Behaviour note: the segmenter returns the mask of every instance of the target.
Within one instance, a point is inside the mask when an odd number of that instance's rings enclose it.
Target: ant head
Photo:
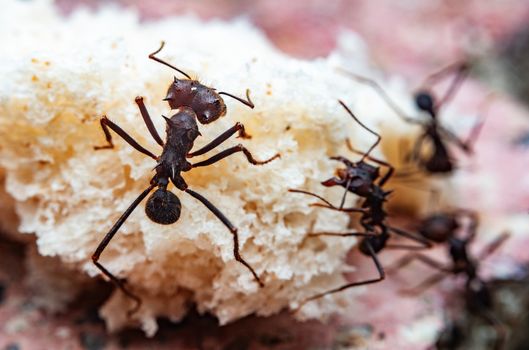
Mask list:
[[[226,113],[226,106],[223,99],[220,96],[214,89],[206,87],[201,84],[201,88],[197,89],[191,108],[196,112],[197,118],[201,124],[207,124],[212,122],[225,115]]]
[[[432,95],[429,91],[423,90],[415,94],[415,101],[416,105],[419,109],[428,113],[433,117],[435,117],[435,113],[434,109],[435,107],[435,103],[434,99]]]
[[[179,219],[181,211],[181,203],[177,196],[168,190],[159,187],[148,199],[145,208],[146,215],[154,222],[164,225],[172,224]]]
[[[460,226],[455,216],[450,214],[434,214],[422,220],[419,230],[420,234],[426,238],[435,242],[440,243],[444,242],[454,236],[455,232]]]
[[[355,173],[358,173],[363,177],[372,181],[376,180],[380,175],[380,171],[379,167],[374,166],[362,161],[356,163],[356,166]]]
[[[202,124],[207,124],[216,120],[220,117],[226,114],[226,107],[224,101],[214,89],[200,84],[197,80],[183,79],[177,79],[175,76],[173,83],[169,86],[165,100],[167,101],[172,109],[176,109],[184,106],[189,107],[196,113],[198,121]]]
[[[371,191],[372,180],[370,178],[368,173],[364,171],[360,171],[356,168],[354,168],[354,171],[349,171],[352,169],[337,169],[336,174],[337,178],[336,178],[322,182],[322,186],[323,185],[327,187],[338,185],[345,187],[350,191],[360,196],[368,196]]]

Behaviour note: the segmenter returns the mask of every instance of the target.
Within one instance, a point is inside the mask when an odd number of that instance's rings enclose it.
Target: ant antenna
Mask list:
[[[381,139],[380,135],[369,128],[360,121],[345,104],[343,101],[339,100],[338,101],[355,121],[366,130],[377,137],[377,139],[374,144],[370,147],[366,153],[364,153],[360,161],[361,162],[368,157],[371,152],[379,143]]]
[[[165,65],[177,71],[189,79],[192,80],[192,78],[186,73],[167,62],[160,59],[154,56],[157,54],[162,50],[165,44],[164,40],[163,42],[162,40],[160,48],[154,52],[150,54],[149,54],[148,58]]]
[[[247,100],[240,98],[228,93],[224,92],[220,92],[218,93],[219,95],[223,94],[233,98],[237,100],[247,106],[253,109],[255,106],[251,100],[249,94],[249,89],[246,89],[246,96]]]

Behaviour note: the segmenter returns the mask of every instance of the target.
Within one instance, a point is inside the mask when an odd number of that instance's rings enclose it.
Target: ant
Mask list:
[[[492,312],[493,302],[491,292],[487,284],[478,274],[479,262],[499,248],[509,237],[509,233],[504,233],[488,244],[474,259],[469,253],[469,245],[475,239],[478,223],[477,213],[470,210],[459,209],[451,212],[433,214],[421,220],[418,231],[423,237],[432,242],[446,245],[452,262],[449,266],[422,254],[408,254],[398,261],[391,269],[404,267],[416,259],[440,272],[425,280],[416,287],[402,291],[404,294],[414,295],[419,293],[439,282],[449,275],[462,275],[466,276],[465,291],[465,300],[467,309],[472,313],[477,315],[497,330],[496,350],[502,348],[505,336],[505,331],[503,325]],[[455,329],[444,334],[443,343],[457,344],[462,334]],[[467,223],[466,228],[461,224],[466,217]],[[457,235],[461,231],[465,232],[461,235]]]
[[[472,147],[478,136],[484,124],[483,120],[475,124],[466,140],[462,140],[452,132],[440,124],[438,117],[440,108],[452,99],[458,89],[468,74],[470,67],[466,62],[456,62],[429,76],[421,86],[431,86],[449,74],[456,73],[447,90],[438,101],[431,90],[427,88],[420,88],[414,95],[415,104],[419,110],[428,114],[430,119],[425,122],[407,116],[391,99],[378,83],[373,80],[345,71],[344,73],[356,80],[372,87],[392,110],[405,122],[421,126],[423,131],[415,142],[412,151],[406,158],[416,164],[425,171],[431,174],[450,174],[455,168],[454,160],[449,152],[447,142],[454,144],[466,154],[471,155],[473,151]],[[432,152],[428,155],[422,154],[422,145],[426,140],[432,145]]]
[[[190,189],[181,174],[194,168],[208,166],[238,152],[243,152],[249,162],[254,165],[263,165],[277,158],[279,153],[264,161],[256,160],[242,144],[224,150],[205,160],[192,164],[186,159],[204,154],[218,146],[239,131],[239,137],[248,138],[243,125],[239,122],[203,147],[191,153],[195,140],[200,134],[196,120],[203,124],[211,123],[226,113],[226,107],[220,95],[224,94],[235,98],[251,108],[254,107],[247,90],[248,102],[224,92],[217,93],[214,89],[201,84],[182,71],[155,56],[164,46],[163,42],[157,51],[150,54],[149,58],[168,66],[185,75],[188,79],[174,79],[168,90],[166,99],[172,109],[176,110],[174,115],[169,118],[163,116],[166,122],[166,142],[162,141],[143,102],[143,97],[136,97],[135,102],[152,137],[162,148],[161,155],[157,156],[137,143],[131,136],[105,116],[101,117],[100,122],[108,145],[93,147],[97,150],[114,148],[110,131],[112,130],[136,150],[156,160],[155,174],[150,181],[150,185],[141,193],[125,211],[102,240],[92,256],[92,260],[99,270],[106,276],[127,296],[135,301],[135,307],[129,314],[135,313],[141,305],[141,299],[126,288],[124,282],[108,271],[99,261],[100,256],[118,230],[133,211],[152,190],[158,187],[146,202],[145,211],[150,220],[158,224],[167,225],[174,223],[179,219],[181,211],[181,203],[177,196],[167,189],[170,182],[178,189],[187,193],[205,205],[229,230],[233,236],[234,246],[233,252],[235,259],[249,270],[260,287],[265,286],[255,271],[240,255],[237,229],[220,210],[200,194]]]
[[[393,174],[395,168],[387,162],[372,157],[368,154],[381,142],[381,136],[363,124],[341,100],[338,101],[353,119],[366,130],[377,137],[376,141],[362,157],[360,161],[352,162],[346,158],[341,156],[330,158],[344,163],[345,167],[336,171],[337,176],[324,181],[320,184],[327,187],[338,186],[345,188],[339,208],[335,206],[319,195],[303,190],[289,189],[290,192],[305,194],[318,198],[324,203],[314,203],[310,205],[348,213],[362,213],[360,224],[365,231],[359,232],[348,232],[336,233],[328,232],[308,233],[309,237],[328,236],[348,237],[352,236],[363,237],[358,247],[361,253],[372,258],[379,275],[377,278],[347,284],[315,295],[304,300],[298,310],[309,301],[353,287],[380,282],[385,279],[385,272],[377,257],[378,253],[386,248],[407,249],[421,249],[431,247],[428,241],[405,231],[388,225],[386,221],[387,214],[383,206],[392,191],[385,191],[383,187]],[[365,199],[360,208],[344,208],[345,199],[348,192],[353,193]],[[391,232],[422,244],[414,245],[387,244]],[[365,158],[377,164],[389,168],[381,178],[380,168],[367,163]]]

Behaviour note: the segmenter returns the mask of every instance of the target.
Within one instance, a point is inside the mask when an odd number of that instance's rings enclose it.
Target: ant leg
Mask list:
[[[498,249],[506,240],[510,238],[510,234],[508,232],[504,232],[498,237],[487,245],[478,255],[478,261],[480,261],[484,259],[488,256],[490,255]]]
[[[314,203],[309,206],[315,206],[327,208],[339,211],[348,212],[360,212],[365,213],[367,209],[361,208],[341,208],[336,207],[331,203],[322,197],[314,193],[302,190],[293,189],[289,189],[288,191],[294,193],[299,193],[309,195],[317,198],[324,202],[326,205],[315,203]]]
[[[348,208],[339,208],[332,206],[325,205],[320,203],[311,203],[310,206],[326,208],[332,210],[349,213],[350,212],[365,213],[369,211],[369,209],[363,208],[354,208],[356,207]]]
[[[438,283],[448,276],[447,275],[447,274],[443,272],[434,275],[427,279],[417,286],[413,288],[399,291],[399,293],[407,295],[412,296],[420,294],[426,290],[427,289]]]
[[[353,79],[360,83],[365,84],[371,86],[374,90],[395,113],[404,121],[412,124],[423,125],[423,123],[417,119],[411,118],[404,113],[398,106],[397,104],[393,102],[389,96],[381,86],[375,81],[371,79],[340,69],[344,73]]]
[[[406,255],[395,263],[391,267],[386,270],[393,271],[404,267],[408,265],[412,262],[416,260],[428,266],[438,270],[442,272],[449,273],[453,272],[452,268],[447,267],[443,264],[425,255],[419,254],[410,254]]]
[[[133,211],[155,186],[151,184],[148,188],[141,193],[126,210],[117,221],[99,244],[92,256],[92,260],[96,267],[116,285],[124,294],[135,302],[134,308],[128,312],[129,316],[135,313],[141,307],[141,299],[126,288],[124,282],[115,276],[104,267],[99,261],[100,256],[119,229]]]
[[[500,350],[505,348],[505,342],[507,335],[507,330],[503,322],[502,322],[489,310],[483,310],[478,314],[495,329],[496,333],[496,339],[494,347],[494,350]]]
[[[272,157],[268,159],[263,161],[259,161],[253,158],[253,156],[243,145],[239,144],[239,145],[232,147],[222,151],[206,160],[193,164],[192,163],[192,168],[206,166],[213,164],[235,153],[239,152],[243,152],[249,162],[254,165],[262,165],[267,163],[281,156],[277,154]]]
[[[339,209],[343,209],[343,207],[345,203],[347,195],[349,191],[350,190],[348,190],[352,182],[353,178],[351,176],[347,182],[345,188],[344,187],[344,191],[340,204]]]
[[[306,234],[308,235],[306,236],[313,237],[325,236],[334,237],[349,237],[353,236],[358,237],[369,237],[378,236],[378,235],[373,233],[357,232],[341,232],[343,233],[337,232],[310,232]]]
[[[437,110],[440,106],[445,104],[451,100],[460,86],[468,74],[469,67],[466,63],[462,62],[456,62],[427,77],[422,85],[423,86],[428,85],[432,85],[436,82],[441,79],[445,76],[455,71],[455,76],[447,90],[444,95],[435,106],[434,110]]]
[[[422,237],[417,236],[413,234],[398,228],[387,226],[387,229],[399,235],[419,243],[425,248],[430,248],[432,245],[429,241]]]
[[[394,166],[387,162],[371,156],[368,154],[365,158],[379,165],[387,167],[388,169],[386,173],[380,180],[378,184],[378,186],[382,187],[392,176],[395,170]],[[354,149],[349,139],[347,137],[346,141],[346,145],[349,150],[354,153],[363,155],[366,154],[359,151]]]
[[[330,157],[329,159],[338,161],[344,163],[344,165],[348,166],[349,167],[355,167],[355,164],[345,157],[341,156],[332,156],[334,157]]]
[[[240,256],[239,248],[238,229],[227,219],[225,215],[210,202],[204,197],[198,193],[188,188],[184,190],[186,192],[206,206],[225,226],[229,229],[233,236],[234,246],[233,255],[234,253],[235,260],[244,265],[252,274],[254,278],[261,288],[265,286],[257,274],[251,266]]]
[[[306,303],[323,297],[327,295],[334,294],[345,290],[351,288],[364,285],[376,283],[381,281],[385,279],[385,274],[384,269],[381,264],[379,260],[370,243],[366,242],[366,246],[379,274],[379,277],[363,281],[350,283],[343,285],[340,287],[323,292],[315,295],[304,300],[301,304],[295,311],[297,311],[303,307]]]
[[[137,104],[144,121],[150,133],[153,138],[159,145],[163,147],[164,146],[164,142],[163,141],[160,137],[157,131],[147,110],[143,101],[143,97],[139,96],[135,98],[136,105]]]
[[[235,125],[220,135],[212,141],[203,147],[196,151],[187,154],[187,158],[189,158],[204,154],[215,148],[237,132],[239,132],[238,138],[249,139],[252,137],[246,133],[243,123],[237,122]]]
[[[381,140],[381,136],[377,133],[369,128],[360,121],[346,105],[343,101],[339,100],[338,101],[350,116],[363,128],[367,131],[374,135],[376,137],[376,141],[371,145],[367,152],[363,154],[362,159],[359,161],[361,162],[367,157],[368,157],[372,150],[379,144]]]
[[[110,132],[109,128],[121,137],[130,145],[138,151],[156,160],[159,158],[140,145],[129,135],[122,129],[116,124],[111,121],[105,116],[100,118],[100,123],[105,135],[108,144],[103,146],[94,146],[94,150],[107,149],[111,149],[115,147],[112,141],[112,136]]]

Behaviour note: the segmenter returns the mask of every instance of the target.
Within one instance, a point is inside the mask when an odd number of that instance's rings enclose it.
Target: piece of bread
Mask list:
[[[158,55],[210,86],[242,97],[247,87],[256,106],[253,110],[227,97],[228,115],[209,125],[201,125],[195,150],[238,122],[243,122],[252,140],[230,139],[217,150],[242,143],[260,160],[280,152],[281,158],[262,166],[253,166],[239,153],[218,163],[182,174],[192,189],[207,197],[238,227],[242,256],[253,266],[266,285],[260,289],[246,268],[234,260],[232,235],[220,221],[199,202],[170,186],[183,203],[179,222],[165,227],[148,220],[142,203],[121,228],[102,255],[100,262],[118,277],[126,279],[129,287],[144,300],[140,311],[128,319],[126,315],[133,303],[117,290],[101,311],[111,330],[138,323],[150,336],[156,332],[156,317],[164,316],[178,321],[194,303],[201,313],[210,312],[224,324],[249,314],[270,315],[286,308],[295,308],[304,298],[345,282],[341,272],[355,267],[345,266],[344,256],[355,243],[355,239],[312,239],[305,236],[309,230],[344,231],[350,221],[346,214],[308,206],[314,199],[286,191],[291,187],[315,192],[338,204],[343,191],[321,187],[320,182],[333,176],[338,164],[328,157],[341,154],[356,159],[343,145],[348,137],[357,149],[366,150],[375,138],[353,121],[336,101],[342,98],[364,122],[377,130],[381,124],[394,125],[391,132],[412,135],[417,131],[400,122],[369,87],[355,83],[335,69],[340,65],[366,75],[373,75],[359,40],[347,36],[342,52],[325,59],[304,62],[279,53],[256,29],[242,19],[231,23],[201,21],[188,17],[141,24],[133,13],[111,10],[95,14],[81,11],[66,19],[55,13],[49,2],[39,1],[31,3],[13,2],[0,14],[0,36],[4,53],[0,59],[0,166],[6,177],[5,191],[14,198],[20,221],[19,232],[36,234],[38,251],[44,256],[55,256],[93,277],[101,275],[90,259],[96,247],[121,214],[148,185],[156,162],[131,148],[114,134],[115,149],[94,151],[94,146],[106,143],[98,119],[105,114],[156,155],[161,150],[148,133],[133,99],[141,94],[161,135],[165,127],[162,115],[172,115],[163,99],[175,72],[147,58],[165,40],[165,49]],[[307,305],[297,316],[321,318],[354,301],[355,289]],[[391,90],[401,101],[406,95]],[[349,195],[348,205],[353,206],[356,200]],[[13,225],[2,228],[13,231]]]

